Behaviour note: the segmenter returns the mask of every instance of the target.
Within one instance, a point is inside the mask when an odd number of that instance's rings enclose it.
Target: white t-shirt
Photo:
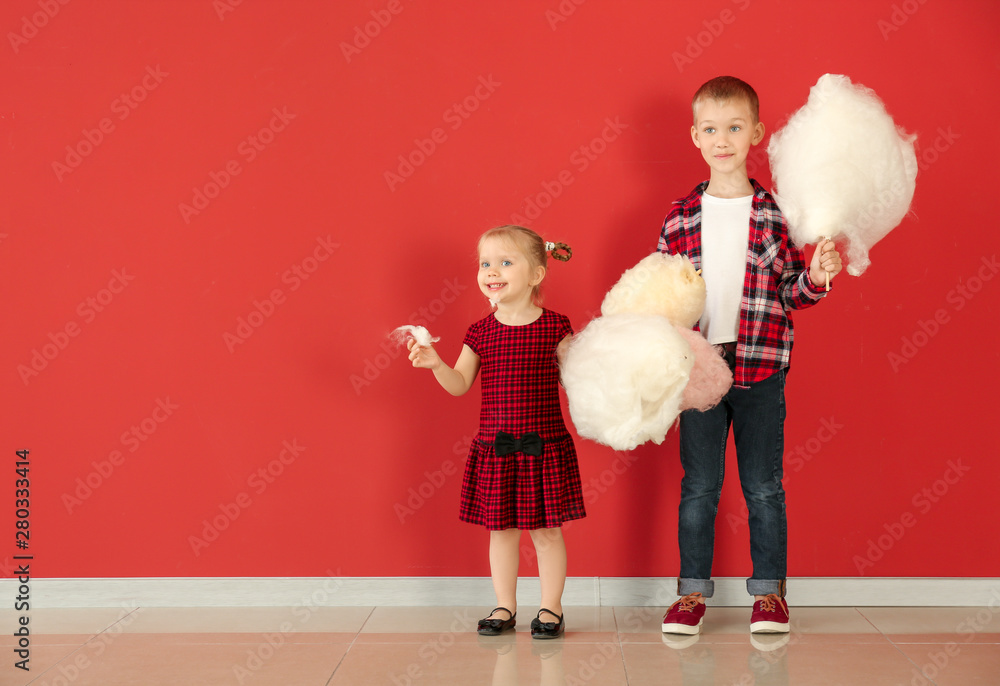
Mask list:
[[[704,193],[701,200],[702,275],[706,283],[707,296],[705,309],[700,321],[700,329],[711,344],[733,342],[738,340],[740,308],[747,261],[750,215],[753,196],[734,198],[720,198]]]

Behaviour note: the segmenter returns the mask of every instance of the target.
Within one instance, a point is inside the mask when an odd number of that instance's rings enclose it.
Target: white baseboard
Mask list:
[[[491,580],[485,577],[340,577],[331,572],[329,577],[257,578],[161,578],[31,579],[29,586],[31,608],[115,607],[124,605],[148,607],[273,606],[453,606],[480,605],[493,595]],[[802,577],[788,580],[787,594],[790,605],[801,607],[816,606],[1000,606],[1000,578],[935,578]],[[572,577],[568,578],[562,604],[570,606],[667,606],[676,599],[676,578]],[[717,578],[712,606],[747,606],[752,603],[743,578]],[[539,603],[538,578],[519,579],[519,598],[527,605]],[[4,606],[13,606],[13,599],[23,592],[17,579],[4,579],[0,581],[0,598]]]

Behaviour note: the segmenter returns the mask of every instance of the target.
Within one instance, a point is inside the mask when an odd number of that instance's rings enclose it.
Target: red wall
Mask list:
[[[770,132],[804,101],[811,85],[825,72],[844,73],[878,91],[899,123],[918,133],[921,168],[912,215],[872,251],[873,267],[861,278],[842,276],[828,301],[800,316],[788,393],[787,468],[791,576],[996,576],[1000,553],[992,544],[999,467],[995,439],[998,293],[996,219],[989,210],[997,186],[996,84],[998,9],[994,1],[786,3],[759,0],[475,3],[186,0],[179,2],[15,0],[0,10],[4,30],[0,228],[2,407],[0,507],[9,534],[0,556],[14,556],[14,450],[30,448],[31,548],[36,576],[56,577],[343,575],[487,575],[486,534],[457,520],[460,473],[478,415],[478,389],[458,400],[445,394],[427,372],[412,370],[384,338],[395,325],[428,322],[444,356],[454,360],[467,325],[488,311],[475,286],[475,236],[518,215],[546,237],[571,243],[575,259],[550,269],[546,302],[583,328],[620,272],[652,250],[669,203],[707,176],[689,136],[689,97],[706,78],[730,72],[756,85]],[[567,528],[571,576],[674,576],[678,566],[675,532],[680,473],[674,436],[626,455],[579,440],[589,517]],[[747,531],[733,465],[720,511],[716,574],[749,575]],[[751,159],[751,174],[770,183],[763,152]]]

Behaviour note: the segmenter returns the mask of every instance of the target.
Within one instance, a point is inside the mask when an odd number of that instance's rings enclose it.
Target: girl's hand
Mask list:
[[[828,239],[818,244],[810,264],[809,277],[813,285],[818,288],[825,287],[827,273],[831,281],[842,269],[842,263],[840,255],[836,248],[835,243]]]
[[[556,351],[557,355],[557,361],[561,366],[564,361],[573,337],[571,334],[568,334],[558,343]]]
[[[421,346],[416,343],[416,340],[411,338],[407,342],[407,347],[410,352],[408,358],[412,363],[413,367],[418,368],[425,368],[435,370],[441,366],[442,361],[433,346]]]

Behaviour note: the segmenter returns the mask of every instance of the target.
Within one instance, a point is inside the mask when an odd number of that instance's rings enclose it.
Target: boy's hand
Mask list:
[[[809,270],[809,277],[813,285],[818,288],[822,288],[826,286],[827,273],[831,281],[842,269],[842,263],[840,255],[833,241],[827,238],[817,246],[812,258]]]
[[[413,367],[418,368],[436,369],[443,363],[433,346],[421,346],[416,343],[416,340],[411,338],[407,342],[407,347],[410,352],[408,358],[412,363]]]

